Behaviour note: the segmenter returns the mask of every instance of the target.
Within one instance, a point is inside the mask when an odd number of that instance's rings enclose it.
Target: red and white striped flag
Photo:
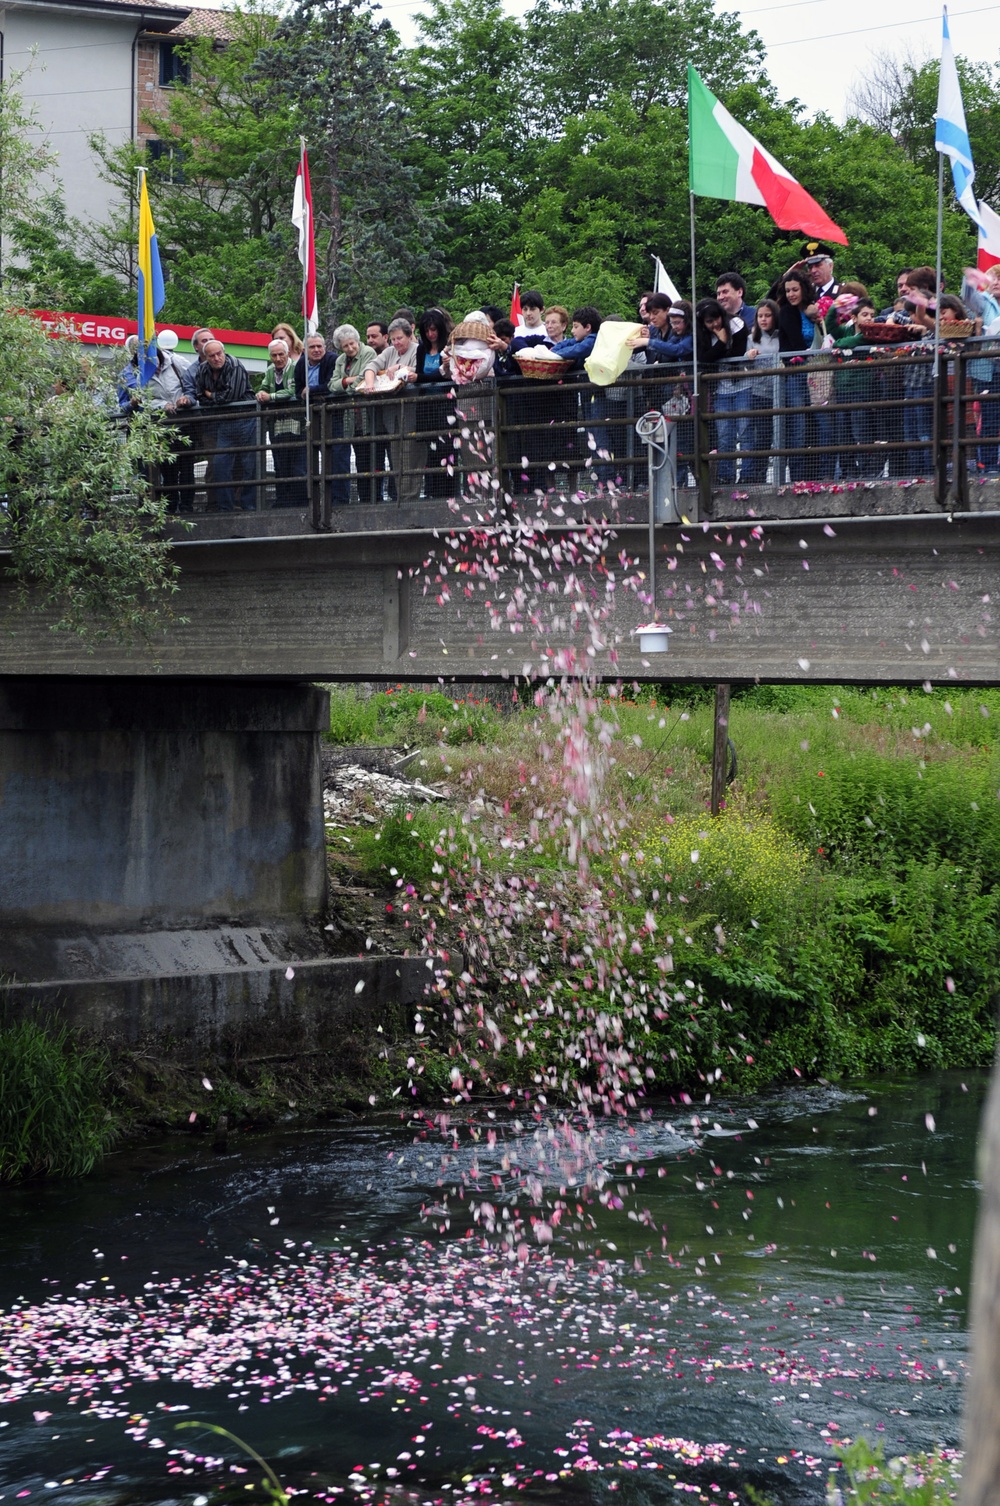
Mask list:
[[[302,310],[309,334],[317,332],[319,321],[317,295],[313,208],[309,176],[307,153],[303,144],[295,185],[292,220],[299,232],[298,256],[303,268]]]
[[[979,271],[986,272],[992,267],[1000,264],[1000,217],[984,201],[979,200],[980,222],[977,265]]]

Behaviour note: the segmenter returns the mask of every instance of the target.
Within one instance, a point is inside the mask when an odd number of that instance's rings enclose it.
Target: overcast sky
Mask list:
[[[824,110],[840,123],[845,117],[851,88],[865,73],[874,54],[886,52],[920,61],[941,55],[941,6],[938,0],[754,0],[745,9],[717,0],[717,9],[739,13],[746,27],[756,29],[767,47],[767,68],[783,99],[799,98],[809,116]],[[975,61],[1000,62],[1000,3],[985,4],[972,0],[953,0],[949,13],[955,52]],[[422,8],[420,0],[382,0],[381,9],[408,45],[417,40],[416,19]],[[506,0],[509,14],[524,14],[532,0]],[[189,4],[217,7],[226,0],[188,0]]]
[[[746,26],[757,30],[768,48],[767,67],[783,98],[798,97],[811,115],[823,109],[840,122],[844,117],[851,84],[865,71],[873,52],[890,51],[920,60],[940,55],[941,7],[931,0],[839,0],[757,0],[739,11]],[[978,61],[997,61],[1000,56],[1000,4],[977,5],[975,0],[955,0],[950,10],[951,32],[956,52]],[[414,0],[383,0],[382,9],[408,44],[416,39],[415,18],[422,6]],[[510,14],[519,14],[529,8],[528,0],[507,0]],[[740,9],[719,0],[719,10]]]

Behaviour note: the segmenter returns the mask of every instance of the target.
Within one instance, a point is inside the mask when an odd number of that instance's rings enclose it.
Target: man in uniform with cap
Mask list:
[[[803,245],[803,265],[809,276],[818,297],[827,296],[836,297],[841,289],[834,278],[833,251],[822,243],[810,242]]]

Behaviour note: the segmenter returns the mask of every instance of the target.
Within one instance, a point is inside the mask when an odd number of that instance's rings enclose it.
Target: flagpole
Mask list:
[[[699,382],[697,352],[697,332],[695,312],[697,302],[696,287],[696,252],[694,194],[689,191],[690,246],[692,317],[693,351],[693,394],[696,400],[699,394]]]
[[[693,192],[689,192],[690,247],[692,327],[692,365],[693,373],[692,394],[693,470],[696,481],[698,498],[700,503],[702,490],[701,423],[698,355],[697,348],[698,331],[696,314],[697,298],[695,217],[695,197]],[[693,515],[697,519],[700,506]]]
[[[933,376],[936,384],[938,378],[939,368],[940,316],[940,302],[942,291],[943,259],[943,203],[944,153],[938,152],[939,163],[937,197],[936,263],[935,267],[936,281],[935,322],[934,334],[935,348],[934,353]]]
[[[308,254],[308,245],[313,233],[309,206],[304,193],[305,177],[305,158],[306,144],[304,136],[300,136],[300,174],[303,187],[303,203],[307,221],[307,252],[302,264],[302,281],[301,304],[303,316],[303,344],[305,369],[304,373],[305,421],[308,447],[310,431],[310,391],[308,377],[308,359],[309,313],[307,302],[309,259]],[[311,456],[307,468],[311,472]]]

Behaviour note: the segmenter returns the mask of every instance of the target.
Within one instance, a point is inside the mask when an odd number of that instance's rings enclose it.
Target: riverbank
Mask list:
[[[333,919],[343,955],[369,959],[427,950],[435,957],[437,987],[415,1023],[409,1010],[356,1016],[334,1041],[307,1051],[269,1044],[223,1054],[117,1049],[109,1056],[97,1093],[128,1141],[179,1130],[227,1145],[233,1133],[486,1095],[505,1103],[616,1093],[625,1099],[705,1090],[751,1092],[777,1082],[990,1064],[1000,975],[997,921],[1000,886],[1000,692],[762,687],[734,694],[730,726],[739,766],[721,817],[707,815],[712,737],[710,694],[689,688],[635,700],[610,694],[581,711],[519,702],[515,693],[428,693],[401,687],[374,694],[335,688],[325,766],[327,829]],[[584,827],[587,867],[567,847],[565,832]],[[603,764],[574,785],[572,758],[596,756]],[[600,808],[580,814],[591,779],[599,791]]]
[[[601,1074],[599,1053],[580,1059],[579,1015],[617,1009],[623,1045],[641,1067],[643,1090],[674,1092],[711,1082],[748,1092],[782,1080],[986,1065],[992,1060],[1000,966],[997,930],[1000,876],[1000,694],[993,691],[789,687],[756,687],[734,693],[730,725],[740,767],[721,817],[708,816],[712,726],[709,692],[688,689],[635,700],[610,694],[584,708],[542,703],[504,709],[483,698],[397,689],[371,696],[334,691],[331,732],[334,744],[369,743],[409,751],[421,781],[444,794],[445,802],[401,801],[388,814],[329,832],[334,879],[376,895],[373,919],[391,912],[407,937],[431,931],[431,950],[472,952],[471,979],[450,978],[416,1045],[417,1059],[461,1058],[463,1084],[558,1093]],[[600,892],[605,930],[589,936],[573,912]],[[585,871],[564,836],[570,824],[590,847]],[[589,783],[598,787],[599,808],[584,807]],[[468,1070],[470,1032],[477,1066]]]

